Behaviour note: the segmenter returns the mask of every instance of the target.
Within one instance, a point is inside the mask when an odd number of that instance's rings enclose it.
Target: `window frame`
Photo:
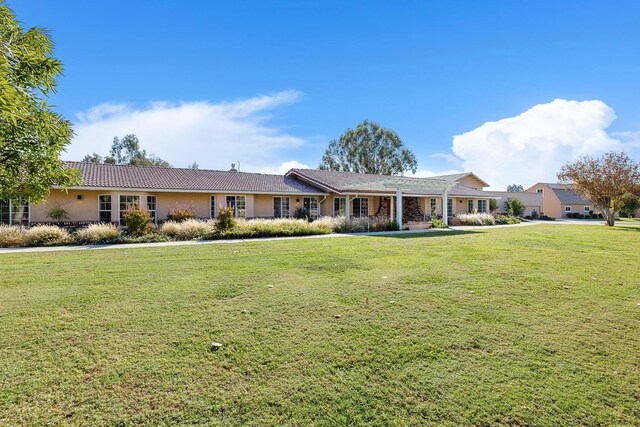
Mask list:
[[[17,225],[18,221],[20,226],[30,225],[31,221],[31,208],[29,199],[17,198],[18,203],[13,199],[5,200],[1,200],[0,203],[2,203],[6,206],[8,206],[8,222],[6,222],[0,218],[0,224],[5,223],[9,225]],[[24,210],[22,213],[22,217],[16,222],[14,206],[23,206]]]
[[[487,211],[488,205],[487,200],[482,199],[478,199],[477,204],[478,206],[477,211],[478,209],[478,213],[487,213]]]
[[[273,199],[273,218],[290,218],[291,216],[291,204],[290,197],[288,196],[274,196]],[[280,215],[276,216],[276,199],[279,199],[279,205]],[[286,212],[286,216],[283,215],[284,210],[283,207],[283,202],[286,200],[287,207]]]
[[[565,206],[564,208],[564,212],[567,213],[573,212],[572,211],[572,210],[571,206]]]
[[[146,209],[149,214],[152,218],[153,222],[156,223],[157,221],[157,196],[155,195],[146,195]],[[154,209],[150,209],[150,198],[153,198],[153,205]]]
[[[122,213],[127,210],[129,206],[136,206],[136,204],[128,204],[126,208],[122,211],[122,197],[128,197],[137,198],[138,201],[137,206],[140,207],[141,200],[141,196],[140,195],[130,194],[119,194],[118,197],[118,222],[122,224],[123,217]],[[127,203],[129,202],[124,202]]]
[[[309,200],[309,210],[308,208],[309,219],[313,220],[317,219],[320,215],[320,205],[318,197],[303,197],[303,209],[306,209],[306,201]],[[316,204],[316,214],[315,216],[312,214],[311,203],[312,200],[314,200]]]
[[[215,219],[216,217],[216,209],[215,200],[216,196],[214,195],[210,195],[209,198],[210,217],[211,219]]]
[[[346,218],[346,197],[334,197],[333,208],[333,216],[345,216]],[[339,202],[338,211],[336,211],[336,201]]]
[[[246,195],[226,195],[225,200],[227,207],[232,207],[234,214],[234,218],[246,218]],[[243,208],[241,209],[238,208],[238,199],[242,199],[243,204]],[[229,202],[231,198],[233,201],[233,206]],[[239,215],[242,210],[242,216]]]
[[[591,207],[592,206],[584,206],[584,212],[590,212],[592,210]]]
[[[99,194],[98,197],[98,221],[102,223],[112,223],[113,216],[112,213],[113,202],[113,198],[111,194]],[[108,212],[109,216],[109,221],[103,221],[102,218],[102,214]],[[102,204],[104,203],[108,203],[109,205],[109,209],[102,209]],[[107,197],[109,198],[109,202],[104,202],[100,199],[103,197]]]
[[[369,214],[369,197],[357,197],[352,200],[353,210],[353,218],[368,218]],[[366,210],[363,216],[363,204]]]
[[[448,218],[452,218],[454,216],[453,213],[453,208],[454,204],[453,202],[453,198],[447,198],[447,202],[446,200],[447,206],[447,216]]]
[[[474,204],[473,199],[468,199],[467,203],[467,207],[468,213],[473,213],[474,209]],[[479,207],[478,210],[479,212]]]
[[[537,195],[538,194],[543,194],[544,196],[544,189],[540,188],[536,190]]]

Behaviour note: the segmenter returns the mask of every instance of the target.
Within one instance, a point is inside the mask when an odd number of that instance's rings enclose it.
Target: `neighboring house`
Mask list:
[[[539,215],[543,212],[543,195],[538,193],[518,192],[494,191],[488,191],[487,193],[497,197],[501,198],[498,204],[498,209],[494,212],[502,214],[506,214],[508,210],[506,206],[507,200],[513,198],[518,200],[525,206],[525,210],[522,216],[530,216],[536,213]]]
[[[461,212],[488,212],[491,195],[481,190],[487,184],[472,173],[426,178],[410,178],[305,169],[291,169],[285,176],[239,172],[234,170],[224,171],[68,162],[67,166],[80,170],[82,183],[65,191],[54,187],[45,203],[30,206],[26,201],[0,201],[0,223],[25,224],[52,222],[47,215],[52,207],[61,207],[69,213],[69,223],[109,222],[119,223],[125,211],[133,205],[141,206],[148,210],[155,221],[164,220],[172,209],[181,206],[190,206],[196,218],[216,218],[219,206],[232,206],[236,217],[249,218],[273,218],[293,216],[297,209],[304,208],[312,219],[319,216],[376,217],[420,222],[445,213],[449,217]],[[395,217],[399,200],[402,206],[400,218]],[[443,206],[442,200],[446,193],[447,204]]]
[[[596,210],[592,202],[583,198],[570,189],[572,187],[554,183],[537,183],[525,191],[531,193],[541,194],[543,199],[542,212],[549,217],[558,218],[566,218],[568,214],[576,213],[588,215],[590,212]]]

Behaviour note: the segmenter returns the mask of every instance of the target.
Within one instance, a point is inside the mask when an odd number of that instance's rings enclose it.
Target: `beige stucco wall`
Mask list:
[[[483,183],[473,176],[468,175],[461,179],[457,181],[460,185],[470,188],[482,191],[483,189]]]
[[[546,185],[542,183],[538,183],[526,190],[526,192],[531,193],[537,193],[538,188],[543,190],[543,195],[542,212],[543,214],[553,218],[563,218],[562,207],[559,199],[551,188]]]

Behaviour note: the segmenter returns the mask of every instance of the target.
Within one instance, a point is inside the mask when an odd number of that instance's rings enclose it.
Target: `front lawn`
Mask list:
[[[640,425],[640,280],[638,276],[640,222],[625,220],[624,227],[544,225],[385,237],[350,237],[157,248],[122,248],[75,252],[0,254],[0,425],[129,425],[133,424],[272,425],[543,425]],[[224,344],[218,351],[210,351],[212,341]]]

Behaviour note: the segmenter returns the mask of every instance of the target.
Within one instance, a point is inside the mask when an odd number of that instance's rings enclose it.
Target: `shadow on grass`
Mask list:
[[[480,230],[450,230],[448,231],[443,231],[439,232],[429,231],[413,233],[382,234],[378,235],[365,235],[353,234],[354,236],[367,237],[374,237],[391,238],[402,239],[425,238],[430,238],[443,237],[473,234],[486,233],[486,231]]]

